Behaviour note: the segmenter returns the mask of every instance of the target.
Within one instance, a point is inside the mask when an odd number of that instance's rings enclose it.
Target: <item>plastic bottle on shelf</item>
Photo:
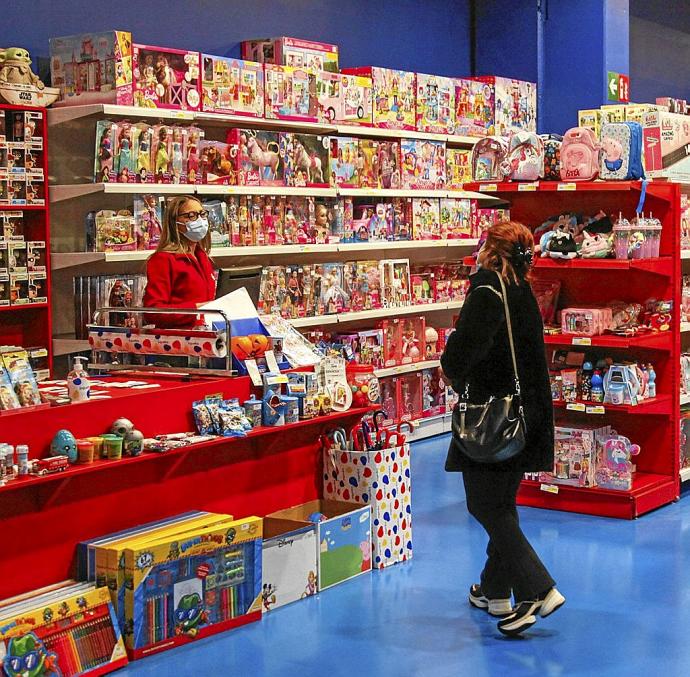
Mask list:
[[[648,366],[648,397],[651,399],[656,397],[656,384],[655,382],[656,378],[656,374],[653,365],[650,363]]]
[[[587,402],[592,400],[592,388],[593,366],[591,362],[587,361],[583,363],[581,375],[581,400]]]
[[[24,476],[29,474],[29,463],[28,459],[29,451],[29,447],[26,445],[18,445],[16,448],[17,459],[18,465],[18,476]]]
[[[87,359],[83,357],[74,357],[73,368],[69,373],[67,378],[68,382],[68,391],[69,397],[72,402],[79,402],[88,400],[90,396],[90,382],[88,373],[84,369],[82,362]]]
[[[599,370],[595,370],[592,376],[591,381],[591,401],[593,402],[600,403],[604,401],[604,396],[603,379]]]

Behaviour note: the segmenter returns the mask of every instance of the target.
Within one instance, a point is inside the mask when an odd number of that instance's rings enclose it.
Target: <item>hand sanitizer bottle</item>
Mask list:
[[[650,363],[648,366],[648,397],[651,399],[656,397],[656,374],[653,365]]]
[[[73,370],[68,373],[68,394],[72,402],[79,402],[88,400],[90,396],[90,382],[88,374],[84,369],[82,362],[87,359],[83,357],[74,357]]]

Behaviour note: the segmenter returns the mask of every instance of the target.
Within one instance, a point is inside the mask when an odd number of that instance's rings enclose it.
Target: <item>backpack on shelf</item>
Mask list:
[[[509,170],[508,179],[521,181],[535,181],[543,177],[544,165],[544,145],[540,136],[533,132],[519,131],[511,134],[508,143],[508,150],[506,161]]]
[[[643,141],[642,126],[637,122],[621,122],[619,123],[608,123],[603,126],[601,132],[601,145],[602,149],[600,165],[600,178],[608,180],[637,180],[645,177],[642,162],[642,149]]]
[[[499,182],[505,179],[507,171],[506,158],[508,146],[506,140],[501,137],[486,137],[478,141],[475,145],[472,152],[472,168],[473,180],[478,182],[485,181],[495,181]]]
[[[563,138],[560,154],[560,180],[565,181],[591,181],[597,178],[599,170],[600,145],[593,131],[583,127],[576,127],[567,131]]]
[[[551,181],[559,181],[561,177],[560,174],[560,162],[561,148],[563,140],[563,136],[556,134],[542,134],[541,137],[544,147],[544,162],[543,179]]]

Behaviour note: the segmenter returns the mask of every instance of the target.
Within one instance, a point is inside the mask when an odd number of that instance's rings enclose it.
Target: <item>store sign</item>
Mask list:
[[[618,102],[629,102],[629,85],[630,83],[628,75],[623,74],[611,71],[608,71],[607,84],[607,93],[609,101]]]

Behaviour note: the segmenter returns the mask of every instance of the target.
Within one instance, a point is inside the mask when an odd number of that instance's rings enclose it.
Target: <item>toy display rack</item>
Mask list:
[[[680,334],[681,352],[690,352],[690,322],[680,322]],[[682,288],[682,274],[686,275],[690,274],[690,250],[680,250],[681,270],[681,275],[679,280],[679,284]],[[690,480],[690,468],[682,468],[680,471],[680,478],[681,484]],[[690,405],[690,395],[681,394],[680,399],[680,406],[683,407]],[[690,195],[690,184],[681,184],[681,194]]]
[[[48,350],[48,366],[52,371],[52,346],[51,339],[52,333],[51,288],[50,237],[50,217],[48,175],[48,128],[44,108],[37,108],[0,104],[0,111],[30,111],[40,113],[42,118],[43,142],[43,168],[45,199],[45,205],[1,205],[0,211],[20,211],[24,213],[25,235],[26,240],[42,241],[46,242],[46,270],[45,295],[50,302],[21,305],[0,306],[0,345],[16,345],[25,347],[42,346]]]
[[[534,276],[561,280],[563,284],[559,305],[571,304],[575,306],[600,305],[619,299],[644,303],[649,298],[672,299],[674,311],[672,330],[664,333],[629,337],[608,336],[580,337],[560,334],[544,336],[547,350],[560,347],[582,352],[595,348],[619,358],[632,357],[653,362],[659,375],[657,397],[638,406],[576,404],[555,407],[557,422],[610,424],[640,445],[642,450],[636,461],[637,468],[631,491],[616,491],[523,481],[518,496],[519,504],[611,517],[632,519],[677,499],[679,495],[680,335],[679,315],[681,280],[680,235],[680,185],[667,182],[649,182],[643,211],[653,213],[663,224],[660,258],[636,262],[610,260],[572,261],[563,265],[555,261],[537,260]],[[511,218],[535,226],[554,214],[572,211],[589,214],[599,210],[633,217],[639,200],[641,183],[633,181],[572,183],[550,182],[523,183],[469,184],[466,189],[493,194],[510,201]]]

